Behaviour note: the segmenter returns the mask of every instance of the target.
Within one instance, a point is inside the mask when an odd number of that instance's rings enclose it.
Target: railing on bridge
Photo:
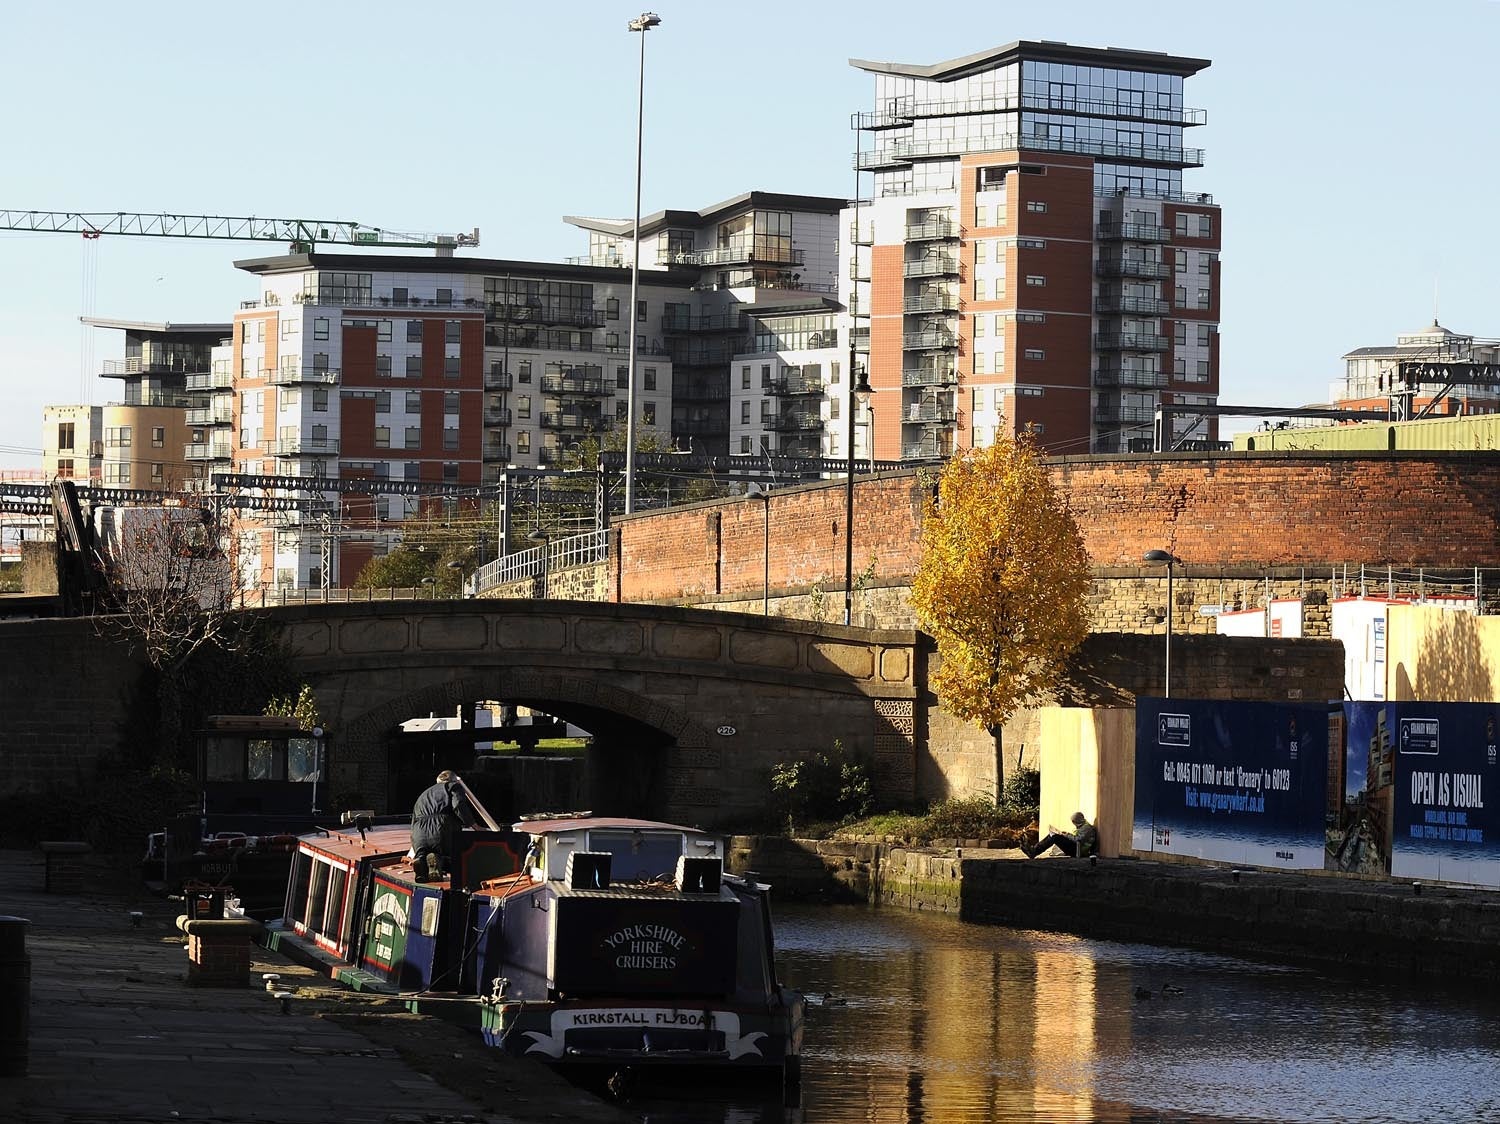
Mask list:
[[[563,538],[499,558],[479,568],[466,584],[466,596],[476,596],[483,591],[526,578],[541,577],[551,572],[601,562],[606,556],[608,531],[596,530]]]

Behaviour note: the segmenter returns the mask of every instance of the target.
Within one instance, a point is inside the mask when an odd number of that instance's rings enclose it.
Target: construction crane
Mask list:
[[[426,248],[449,252],[458,247],[478,247],[480,238],[477,226],[471,233],[443,234],[399,232],[342,220],[331,220],[105,212],[59,212],[0,208],[0,230],[9,230],[79,234],[88,239],[114,235],[285,242],[293,252],[310,252],[320,243],[388,248]]]

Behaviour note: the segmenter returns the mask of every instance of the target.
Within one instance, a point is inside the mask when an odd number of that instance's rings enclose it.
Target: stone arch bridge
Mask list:
[[[389,802],[391,753],[401,721],[486,700],[533,707],[585,728],[594,735],[587,771],[591,801],[596,810],[645,814],[710,826],[742,823],[764,809],[769,768],[776,762],[831,748],[835,739],[875,761],[879,794],[888,801],[910,801],[924,786],[931,698],[924,686],[925,663],[914,632],[865,630],[748,615],[666,607],[577,602],[464,600],[310,605],[259,611],[282,634],[298,677],[312,686],[336,745],[332,786],[383,807]],[[988,739],[972,730],[981,752]]]

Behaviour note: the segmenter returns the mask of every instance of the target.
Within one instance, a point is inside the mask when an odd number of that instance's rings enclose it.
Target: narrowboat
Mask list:
[[[396,993],[414,1010],[458,1017],[495,1048],[576,1071],[634,1072],[637,1067],[682,1067],[778,1077],[789,1086],[798,1082],[805,1000],[776,979],[768,885],[724,873],[722,842],[704,831],[661,822],[573,813],[524,818],[507,829],[496,825],[463,829],[443,879],[420,881],[412,865],[410,825],[377,823],[368,815],[345,813],[346,825],[300,836],[288,885],[284,916],[266,928],[267,944],[356,988]]]

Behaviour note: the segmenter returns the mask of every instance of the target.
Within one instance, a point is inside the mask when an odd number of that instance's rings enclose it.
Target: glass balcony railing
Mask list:
[[[191,461],[218,460],[229,461],[232,457],[232,443],[228,440],[187,444],[184,449],[184,459]]]
[[[1171,266],[1165,263],[1155,261],[1125,258],[1127,259],[1102,259],[1097,263],[1096,273],[1101,276],[1116,276],[1137,277],[1153,279],[1163,279],[1171,276],[1173,271]]]
[[[338,438],[320,437],[300,434],[280,438],[267,444],[269,452],[277,456],[335,455],[339,452],[340,442]]]
[[[781,237],[754,236],[733,239],[726,244],[709,248],[687,251],[658,250],[657,265],[713,266],[739,264],[802,265],[805,261],[805,251],[790,247]]]
[[[1106,333],[1095,336],[1095,347],[1100,350],[1166,351],[1170,342],[1167,337],[1148,333]]]
[[[883,110],[855,114],[854,123],[858,129],[877,130],[909,125],[916,118],[951,117],[979,114],[1016,112],[1021,110],[1144,121],[1190,127],[1205,124],[1206,110],[1181,106],[1133,104],[1127,95],[1126,101],[1070,98],[1013,93],[958,99],[920,100],[911,96],[889,100]]]
[[[309,366],[297,363],[283,365],[266,372],[271,383],[275,385],[313,384],[320,385],[336,385],[339,381],[340,373],[338,369],[319,366]]]
[[[1097,229],[1098,237],[1102,240],[1114,240],[1159,243],[1170,242],[1173,232],[1165,227],[1157,225],[1133,223],[1116,224],[1112,223],[1101,223]]]
[[[856,167],[862,171],[899,166],[916,160],[956,156],[976,152],[1036,151],[1089,155],[1113,161],[1180,168],[1201,167],[1204,161],[1203,149],[1104,141],[1083,137],[1056,137],[1031,134],[1007,133],[933,139],[899,139],[875,149],[857,152],[854,159]]]
[[[233,389],[234,381],[232,374],[227,370],[215,370],[210,372],[202,372],[187,374],[185,381],[185,388],[190,391],[219,390]]]
[[[595,397],[603,396],[609,390],[602,375],[551,374],[542,375],[540,386],[544,394]]]

